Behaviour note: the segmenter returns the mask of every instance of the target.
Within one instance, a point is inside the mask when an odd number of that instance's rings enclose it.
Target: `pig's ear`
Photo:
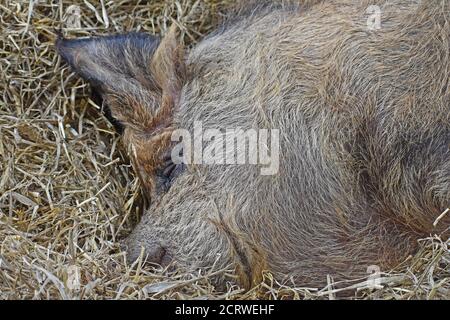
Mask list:
[[[175,24],[170,27],[170,28],[164,37],[156,50],[151,62],[150,67],[152,74],[157,82],[161,85],[163,90],[167,95],[176,96],[182,85],[185,79],[186,71],[184,59],[184,46],[182,45],[179,30]]]
[[[136,86],[142,86],[152,90],[155,85],[154,80],[149,71],[149,67],[154,53],[159,43],[159,39],[153,36],[141,33],[130,33],[130,34],[82,39],[77,39],[71,40],[59,38],[56,43],[57,50],[61,56],[73,69],[78,74],[83,78],[88,81],[97,89],[101,91],[110,91],[115,93],[126,90],[129,90]]]
[[[124,132],[124,143],[129,147],[135,169],[147,190],[155,190],[155,177],[158,170],[163,169],[164,157],[171,143],[170,139],[173,128],[173,117],[174,111],[177,107],[182,86],[185,78],[184,55],[183,48],[180,44],[177,28],[173,25],[162,40],[148,35],[137,33],[77,40],[58,39],[56,45],[58,52],[67,63],[83,78],[91,83],[110,110],[111,116],[121,124]]]
[[[178,99],[185,76],[184,51],[179,39],[179,30],[174,24],[161,41],[156,37],[141,33],[131,33],[122,35],[70,40],[59,38],[56,43],[57,51],[76,73],[86,80],[90,82],[104,100],[111,104],[117,103],[121,105],[127,104],[126,100],[134,99],[136,103],[153,101],[149,107],[151,112],[157,111],[163,102],[167,101],[173,105]],[[112,109],[113,117],[115,112]]]
[[[151,132],[158,128],[167,127],[171,124],[173,112],[176,107],[185,78],[184,55],[183,48],[178,42],[178,31],[175,25],[169,29],[167,34],[161,41],[155,37],[141,33],[133,33],[122,35],[70,40],[59,38],[56,43],[57,50],[61,56],[72,68],[80,76],[91,83],[95,91],[111,112],[111,116],[123,125],[125,131],[127,127],[134,131]]]

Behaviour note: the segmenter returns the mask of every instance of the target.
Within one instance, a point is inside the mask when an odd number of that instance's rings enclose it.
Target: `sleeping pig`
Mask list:
[[[298,285],[323,286],[328,274],[338,281],[367,276],[367,267],[374,265],[387,271],[416,250],[418,239],[433,234],[448,236],[450,216],[443,214],[450,201],[450,2],[446,0],[384,0],[362,1],[344,0],[324,1],[316,0],[281,5],[275,4],[255,5],[238,11],[215,31],[189,50],[183,47],[179,30],[173,25],[162,39],[142,33],[135,33],[71,40],[60,38],[57,42],[57,51],[77,74],[88,81],[123,129],[123,142],[128,149],[135,170],[151,203],[141,221],[125,241],[128,260],[134,261],[143,251],[148,262],[185,269],[234,267],[238,283],[248,288],[261,280],[262,270],[268,270],[280,281],[290,279]],[[378,20],[370,18],[369,7],[379,8]],[[225,281],[218,275],[217,283]]]

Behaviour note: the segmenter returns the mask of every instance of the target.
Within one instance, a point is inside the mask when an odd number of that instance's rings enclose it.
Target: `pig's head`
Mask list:
[[[74,71],[92,85],[93,92],[100,100],[107,112],[123,131],[125,145],[128,149],[135,170],[141,180],[146,194],[153,198],[165,191],[172,178],[173,168],[167,155],[170,144],[170,138],[173,127],[173,114],[178,102],[185,75],[183,47],[179,45],[177,28],[173,27],[161,41],[156,37],[140,33],[132,33],[120,35],[71,40],[59,38],[56,44],[57,49],[62,58],[71,66]]]
[[[180,174],[180,166],[175,166],[171,160],[171,135],[174,128],[173,117],[178,107],[181,90],[186,78],[185,74],[184,51],[178,39],[179,35],[176,28],[172,27],[163,39],[141,33],[133,33],[121,35],[70,40],[59,38],[56,44],[58,52],[77,74],[90,83],[95,94],[112,117],[123,130],[123,141],[128,150],[134,168],[144,187],[144,195],[150,197],[151,206],[150,211],[155,212],[162,195],[166,193],[176,176]],[[145,214],[144,219],[129,238],[123,243],[128,253],[127,257],[130,262],[139,257],[141,249],[145,249],[145,261],[164,265],[170,262],[175,249],[170,250],[163,239],[170,239],[166,232],[168,226],[166,218],[159,217],[161,223],[153,222],[150,214]],[[172,216],[178,214],[174,211]]]

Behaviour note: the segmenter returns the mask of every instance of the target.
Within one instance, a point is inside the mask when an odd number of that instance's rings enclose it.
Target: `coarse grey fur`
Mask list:
[[[300,1],[298,6],[267,6],[259,10],[246,10],[246,14],[234,19],[195,46],[181,61],[177,77],[162,80],[158,88],[172,98],[169,129],[184,128],[192,131],[194,121],[202,121],[204,128],[280,129],[280,166],[278,175],[266,176],[260,174],[261,165],[187,165],[179,176],[171,181],[170,189],[153,196],[151,206],[126,242],[130,260],[136,259],[144,247],[150,261],[161,263],[173,261],[182,269],[234,266],[240,283],[249,287],[260,279],[262,270],[269,270],[280,280],[289,278],[299,285],[322,285],[329,273],[337,280],[366,276],[367,266],[377,265],[384,270],[400,262],[415,250],[419,238],[435,233],[448,234],[449,216],[445,216],[435,227],[434,222],[449,205],[450,193],[450,2],[446,0],[388,0],[366,1],[335,0],[331,1]],[[375,3],[381,7],[382,26],[380,30],[370,30],[367,25],[367,7]],[[153,115],[155,106],[136,105]],[[128,106],[121,103],[120,108],[112,106],[113,116]],[[175,82],[168,90],[164,89],[164,81]],[[154,131],[136,128],[153,137]],[[140,144],[132,136],[128,141],[132,145]],[[153,179],[150,172],[143,179]]]

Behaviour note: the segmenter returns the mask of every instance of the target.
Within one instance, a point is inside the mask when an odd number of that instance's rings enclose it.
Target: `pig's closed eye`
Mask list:
[[[169,156],[165,157],[163,164],[160,169],[156,170],[156,189],[157,193],[167,192],[172,184],[175,180],[182,172],[184,168],[183,164],[175,164],[172,160],[169,153]]]
[[[170,179],[172,178],[172,174],[173,174],[176,168],[176,165],[174,163],[170,162],[171,163],[168,163],[162,173],[162,174],[165,178]]]

